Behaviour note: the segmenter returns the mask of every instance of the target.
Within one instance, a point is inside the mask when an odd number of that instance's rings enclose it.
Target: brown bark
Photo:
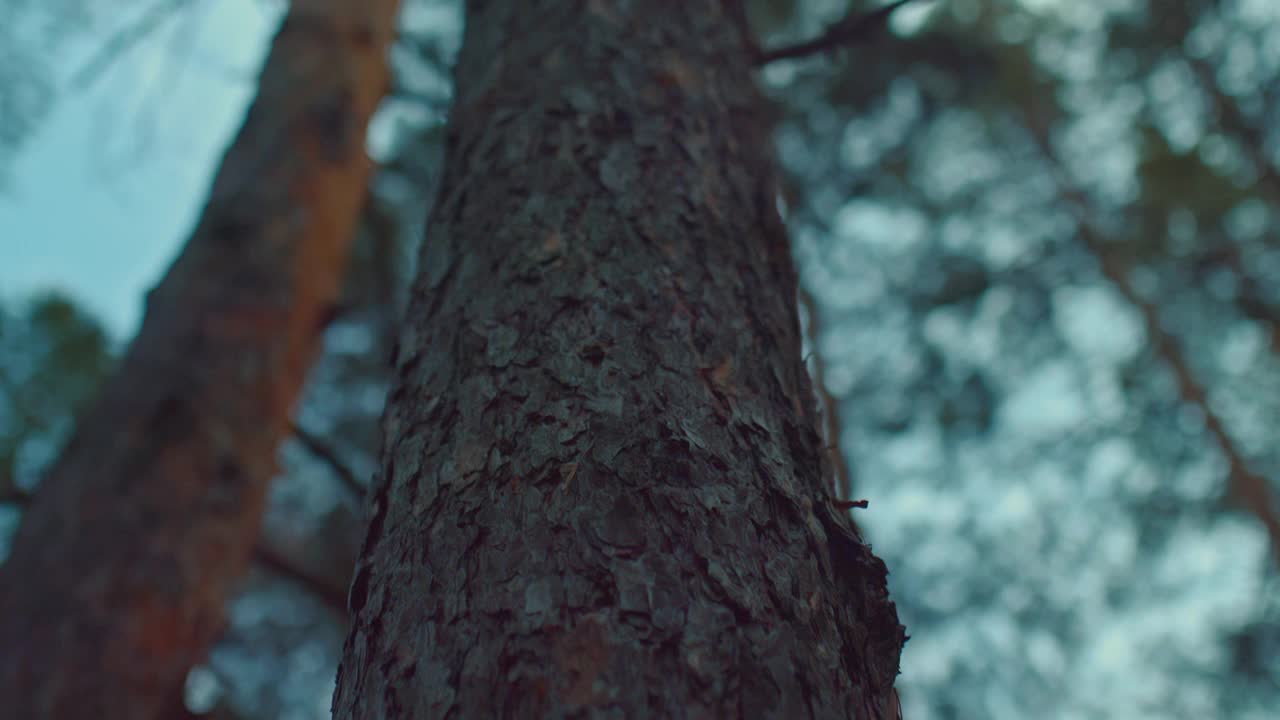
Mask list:
[[[295,0],[263,69],[259,94],[216,176],[206,208],[183,253],[147,299],[146,318],[126,357],[41,485],[14,539],[10,558],[0,571],[0,716],[19,718],[165,718],[179,715],[185,676],[219,633],[224,603],[250,560],[279,443],[289,432],[289,416],[337,293],[371,165],[363,149],[367,122],[387,85],[387,51],[394,32],[397,0]]]
[[[885,585],[886,570],[831,503],[812,391],[801,360],[795,277],[784,229],[775,210],[770,141],[750,71],[749,44],[717,0],[674,3],[613,0],[471,1],[447,143],[445,175],[395,359],[397,378],[385,415],[383,464],[371,494],[371,525],[351,592],[353,623],[334,696],[336,718],[521,717],[883,717],[889,706],[903,635]]]

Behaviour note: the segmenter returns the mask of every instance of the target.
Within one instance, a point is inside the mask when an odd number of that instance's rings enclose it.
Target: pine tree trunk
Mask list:
[[[810,385],[801,361],[794,271],[775,203],[770,144],[742,30],[719,0],[676,2],[474,0],[456,73],[457,96],[447,140],[446,171],[396,358],[397,382],[384,417],[385,446],[368,536],[350,595],[354,618],[334,698],[336,718],[625,717],[878,717],[888,710],[903,634],[885,587],[885,570],[829,500]]]
[[[97,718],[140,720],[180,717],[185,676],[220,632],[223,607],[250,559],[278,446],[288,433],[289,417],[337,294],[371,167],[364,149],[365,125],[387,86],[387,51],[394,32],[397,0],[295,0],[263,69],[259,94],[218,172],[202,217],[180,258],[148,297],[145,321],[124,360],[40,486],[14,540],[10,557],[0,572],[0,717],[49,720]]]

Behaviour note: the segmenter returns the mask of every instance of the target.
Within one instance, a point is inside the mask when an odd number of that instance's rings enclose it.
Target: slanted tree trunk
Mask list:
[[[246,568],[258,530],[278,445],[288,433],[289,416],[337,294],[371,166],[364,149],[366,123],[388,84],[387,53],[397,17],[397,0],[295,0],[263,69],[259,94],[216,176],[206,208],[184,251],[148,298],[145,322],[125,357],[36,493],[0,574],[0,717],[50,720],[94,718],[146,719],[178,717],[186,674],[219,633],[224,603]]]
[[[474,0],[456,73],[457,96],[447,139],[446,171],[396,358],[397,380],[384,417],[384,458],[371,503],[371,526],[350,594],[354,618],[334,699],[336,718],[625,717],[887,717],[904,632],[886,592],[884,566],[858,538],[827,492],[813,394],[801,361],[794,271],[775,203],[770,144],[742,30],[719,0],[676,2]]]

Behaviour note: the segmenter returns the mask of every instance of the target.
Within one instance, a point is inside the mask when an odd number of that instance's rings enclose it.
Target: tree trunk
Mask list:
[[[336,297],[371,167],[364,149],[366,123],[388,84],[386,58],[397,15],[397,0],[295,0],[263,69],[259,94],[216,176],[206,208],[184,251],[148,298],[145,322],[126,356],[38,490],[0,574],[0,716],[48,720],[92,718],[146,719],[178,717],[186,675],[219,633],[224,603],[250,560],[279,443],[288,433],[290,413]]]
[[[680,2],[471,1],[446,152],[446,172],[395,361],[397,380],[384,417],[384,458],[372,498],[371,525],[350,595],[354,619],[334,698],[337,718],[520,717],[887,717],[904,635],[886,591],[884,566],[859,539],[826,490],[812,390],[801,361],[794,271],[776,205],[769,138],[742,28],[719,0]]]

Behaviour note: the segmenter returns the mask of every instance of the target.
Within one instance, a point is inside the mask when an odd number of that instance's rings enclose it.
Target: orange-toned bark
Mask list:
[[[219,633],[224,604],[251,558],[278,446],[289,431],[289,418],[336,297],[371,169],[364,147],[366,124],[388,85],[387,51],[394,34],[399,0],[294,0],[262,72],[259,94],[217,174],[203,215],[181,256],[149,296],[142,331],[37,492],[14,540],[10,559],[0,570],[0,706],[3,717],[143,719],[180,716],[185,675]]]

